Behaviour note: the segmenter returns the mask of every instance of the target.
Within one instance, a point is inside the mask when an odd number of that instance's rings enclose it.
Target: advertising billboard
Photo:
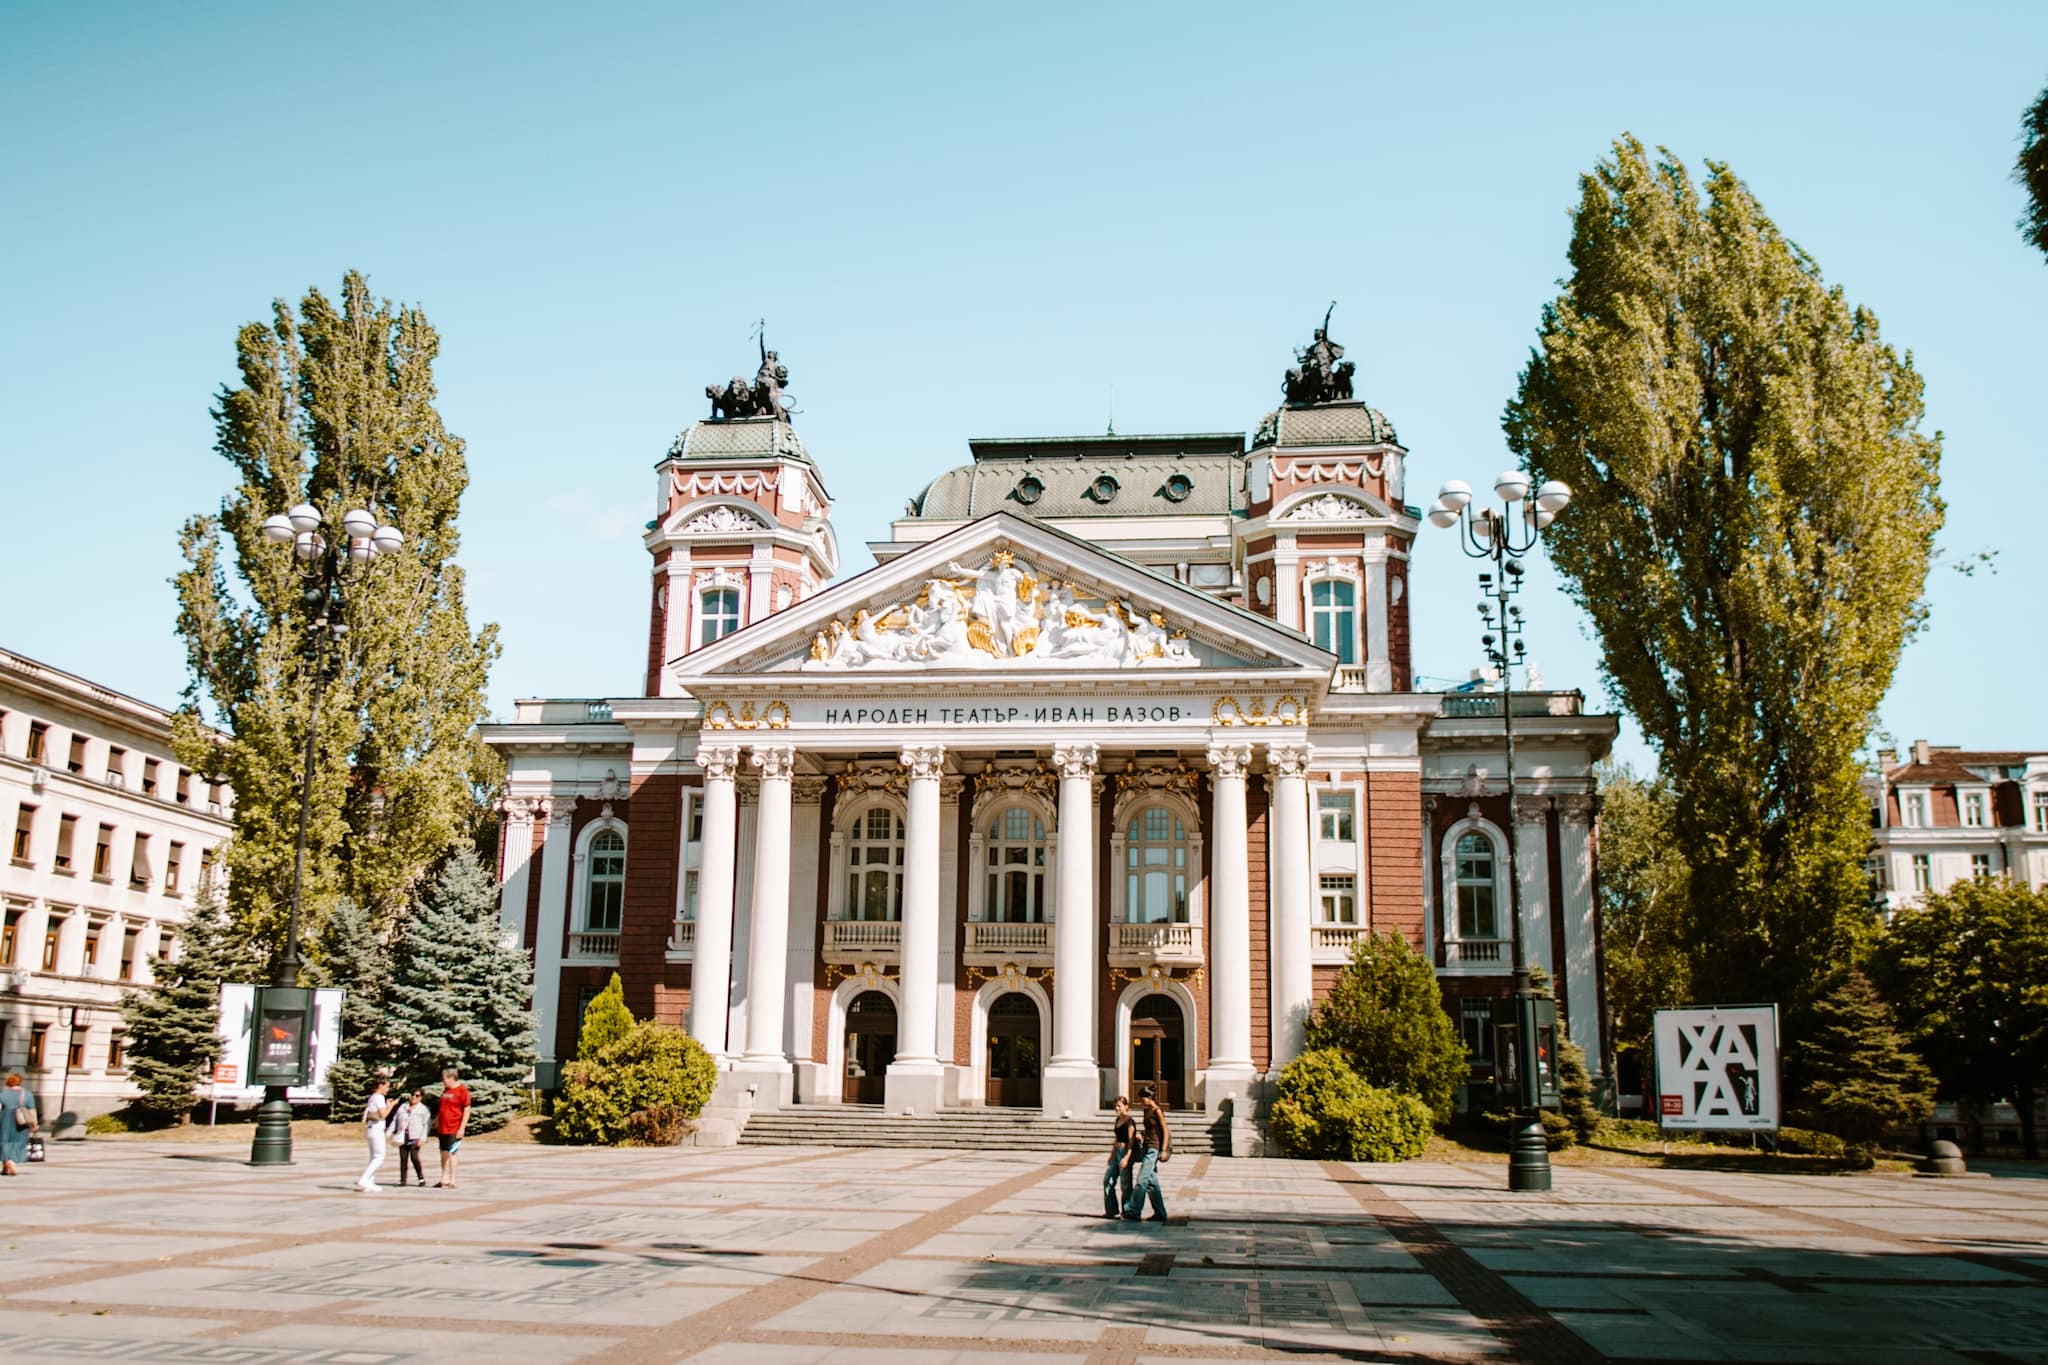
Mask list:
[[[1653,1022],[1659,1124],[1669,1130],[1775,1131],[1780,1126],[1777,1019],[1775,1005],[1659,1010]]]
[[[219,1031],[223,1040],[211,1098],[224,1103],[255,1103],[262,1098],[264,1086],[251,1071],[253,1035],[259,1027],[256,1015],[258,987],[250,984],[222,983],[220,1000]],[[310,1078],[306,1084],[290,1086],[288,1093],[293,1101],[311,1103],[330,1099],[327,1070],[337,1052],[340,1036],[341,990],[334,987],[310,991],[313,1001],[311,1026],[303,1035],[278,1039],[276,1045],[295,1052],[302,1045],[307,1054],[306,1068]],[[282,1017],[267,1021],[292,1033],[294,1026],[289,1019]],[[242,1079],[221,1081],[219,1074],[232,1068]]]

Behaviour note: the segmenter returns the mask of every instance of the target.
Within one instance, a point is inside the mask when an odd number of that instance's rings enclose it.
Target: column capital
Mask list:
[[[1051,764],[1063,780],[1092,777],[1099,757],[1099,747],[1091,742],[1056,746],[1052,751]]]
[[[759,772],[762,781],[777,780],[789,780],[793,773],[795,749],[791,744],[760,744],[752,746],[750,751],[752,764]]]
[[[1552,808],[1552,799],[1547,796],[1517,796],[1515,816],[1524,823],[1540,823],[1544,821]]]
[[[1216,778],[1244,778],[1251,761],[1253,750],[1252,744],[1220,744],[1209,746],[1206,756]]]
[[[732,782],[738,774],[741,754],[740,746],[733,744],[699,744],[696,760],[708,781]]]
[[[792,787],[793,799],[800,804],[812,804],[821,801],[827,789],[828,779],[822,775],[797,777],[793,780]]]
[[[549,825],[567,827],[573,820],[578,798],[572,795],[564,795],[550,798],[536,804],[545,808],[542,812]]]
[[[907,769],[912,780],[935,780],[941,778],[945,753],[944,745],[922,745],[905,747],[900,752],[900,762]]]
[[[1596,809],[1596,798],[1590,795],[1565,795],[1555,798],[1556,807],[1563,822],[1567,824],[1585,825],[1590,824]]]
[[[505,817],[508,823],[531,824],[535,817],[535,802],[527,798],[506,797],[498,802],[497,808]]]
[[[1272,741],[1266,745],[1266,757],[1269,771],[1275,778],[1301,778],[1307,775],[1312,749],[1308,743],[1300,741]]]

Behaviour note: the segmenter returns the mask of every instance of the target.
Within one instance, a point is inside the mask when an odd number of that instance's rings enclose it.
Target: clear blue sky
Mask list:
[[[1480,483],[1507,462],[1498,421],[1563,263],[1575,181],[1624,129],[1687,158],[1729,160],[1783,228],[1915,355],[1928,383],[1929,427],[1945,431],[1950,556],[1997,549],[1996,575],[1933,574],[1931,629],[1909,649],[1881,722],[1897,735],[1983,746],[2040,745],[2048,550],[2020,512],[2037,501],[2048,330],[2048,266],[2012,230],[2022,199],[2009,179],[2020,113],[2048,78],[2048,5],[1586,6],[1019,7],[65,4],[11,2],[0,11],[0,467],[0,643],[159,702],[184,684],[170,588],[180,520],[216,504],[228,481],[207,416],[239,324],[356,266],[380,293],[422,305],[442,332],[441,408],[467,445],[473,482],[463,513],[473,619],[502,622],[505,646],[492,696],[633,694],[644,662],[650,469],[676,431],[704,412],[703,384],[750,368],[756,316],[790,365],[804,439],[825,469],[850,573],[915,490],[965,457],[969,436],[1096,432],[1111,412],[1120,431],[1249,430],[1277,399],[1281,373],[1330,300],[1368,397],[1398,424],[1418,501],[1452,475]],[[1461,677],[1475,661],[1471,571],[1441,533],[1425,533],[1413,600],[1420,671]],[[1600,687],[1584,622],[1540,571],[1524,602],[1547,683]]]

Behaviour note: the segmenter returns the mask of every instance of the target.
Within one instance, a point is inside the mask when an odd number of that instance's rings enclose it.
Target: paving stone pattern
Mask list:
[[[463,1189],[352,1194],[354,1145],[305,1143],[293,1169],[252,1171],[206,1143],[122,1141],[56,1145],[50,1162],[0,1186],[8,1216],[0,1251],[0,1358],[17,1361],[114,1361],[145,1365],[552,1365],[692,1361],[715,1365],[1134,1365],[1180,1361],[1854,1362],[1859,1365],[2048,1363],[2048,1178],[1934,1181],[1560,1167],[1552,1196],[1512,1196],[1498,1167],[1419,1163],[1391,1166],[1198,1158],[1165,1171],[1172,1222],[1132,1224],[1102,1219],[1096,1156],[944,1150],[587,1151],[479,1143],[466,1156]]]

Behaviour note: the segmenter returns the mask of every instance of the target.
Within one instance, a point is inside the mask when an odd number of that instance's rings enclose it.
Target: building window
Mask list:
[[[1323,874],[1319,878],[1319,896],[1323,922],[1335,925],[1355,925],[1357,921],[1355,878],[1350,875]]]
[[[125,1071],[125,1035],[118,1031],[111,1034],[108,1050],[107,1071],[112,1072]]]
[[[1354,799],[1351,792],[1322,792],[1318,797],[1320,836],[1323,841],[1355,842]]]
[[[1032,810],[1013,805],[996,813],[986,830],[986,920],[1018,924],[1043,920],[1046,860],[1044,821]]]
[[[617,931],[621,926],[625,855],[625,841],[616,831],[606,830],[596,834],[589,847],[585,929],[596,932]]]
[[[53,867],[59,872],[70,873],[73,868],[73,850],[77,820],[75,815],[65,814],[60,817],[59,832]]]
[[[0,925],[0,965],[11,966],[15,964],[18,939],[20,911],[9,910],[5,912],[4,925]]]
[[[1336,655],[1339,663],[1346,665],[1355,663],[1355,586],[1347,580],[1325,579],[1310,584],[1310,635],[1317,647]]]
[[[1982,827],[1987,824],[1986,797],[1983,792],[1968,792],[1962,796],[1962,823],[1968,827]]]
[[[694,869],[685,872],[683,918],[693,922],[697,917],[698,890],[700,872]]]
[[[134,981],[139,941],[139,930],[133,926],[124,929],[120,968],[120,979]]]
[[[178,895],[184,844],[180,842],[169,842],[166,859],[163,892],[168,895]]]
[[[35,815],[38,807],[23,802],[18,808],[17,822],[12,845],[12,859],[18,863],[27,863],[30,859]]]
[[[148,846],[149,836],[138,832],[134,838],[129,879],[130,888],[146,890],[150,884],[151,874],[148,862]]]
[[[1914,828],[1926,827],[1928,823],[1926,797],[1921,793],[1913,793],[1904,796],[1901,801],[1902,821],[1904,826]]]
[[[703,799],[701,795],[690,795],[685,797],[686,803],[686,843],[701,843],[703,836]]]
[[[1184,821],[1166,807],[1153,806],[1137,812],[1126,833],[1126,920],[1130,922],[1188,922],[1188,843]]]
[[[31,722],[29,729],[26,758],[31,764],[40,764],[47,761],[48,724],[44,722]]]
[[[708,645],[739,629],[739,591],[733,587],[705,590],[700,596],[700,645]]]
[[[201,849],[199,876],[199,889],[203,892],[209,890],[214,879],[215,853],[212,847]]]
[[[125,786],[126,777],[125,770],[126,749],[120,746],[110,745],[105,772],[105,782],[109,785],[119,787]]]
[[[175,781],[174,800],[179,804],[190,804],[190,787],[192,775],[189,770],[181,767],[178,771]]]
[[[111,877],[111,847],[113,835],[113,827],[102,823],[98,828],[94,853],[93,874],[96,879],[107,880]]]
[[[71,1031],[67,1041],[66,1060],[67,1071],[75,1071],[83,1069],[85,1064],[85,1047],[90,1034],[82,1036],[76,1028]]]
[[[890,807],[872,807],[855,820],[848,851],[849,863],[846,917],[853,920],[894,921],[900,919],[904,831],[902,821]]]
[[[73,732],[69,742],[67,762],[67,770],[73,774],[81,774],[85,771],[87,736]]]
[[[49,1024],[34,1024],[32,1027],[26,1065],[39,1069],[45,1065],[46,1048]]]
[[[95,920],[89,922],[84,944],[83,960],[85,967],[90,968],[96,966],[98,962],[101,938],[105,928],[105,921]]]
[[[1987,853],[1977,853],[1971,855],[1972,873],[1973,878],[1982,879],[1989,879],[1993,874],[1991,856]]]
[[[61,931],[63,920],[62,916],[52,916],[46,922],[46,933],[42,952],[41,971],[55,971],[57,966]]]
[[[2048,833],[2048,790],[2038,790],[2033,793],[2033,823],[2036,832]]]
[[[143,795],[152,796],[157,795],[159,782],[159,763],[153,759],[145,759],[143,764],[142,787]]]
[[[1466,1000],[1461,1002],[1459,1016],[1460,1032],[1470,1058],[1474,1063],[1491,1064],[1493,1057],[1493,1008],[1490,1000]]]
[[[1916,892],[1924,892],[1931,889],[1931,871],[1929,854],[1914,854],[1911,859],[1913,887]]]
[[[1496,857],[1491,840],[1475,831],[1460,836],[1455,847],[1455,896],[1459,938],[1492,939],[1497,937],[1496,876]]]

